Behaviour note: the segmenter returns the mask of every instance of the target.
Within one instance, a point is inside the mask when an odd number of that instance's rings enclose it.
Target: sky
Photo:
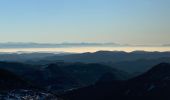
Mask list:
[[[49,43],[76,42],[95,42],[100,43],[111,42],[123,44],[170,44],[170,0],[0,0],[0,42],[26,42]]]

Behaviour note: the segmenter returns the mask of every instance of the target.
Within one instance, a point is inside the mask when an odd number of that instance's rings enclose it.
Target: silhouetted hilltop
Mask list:
[[[170,78],[170,64],[168,63],[161,63],[155,66],[151,69],[145,73],[138,77],[135,77],[138,79],[142,77],[143,78],[146,80],[145,76],[146,77],[150,79],[147,80],[166,80],[167,77],[167,80],[169,76]]]
[[[169,81],[170,73],[170,64],[168,63],[162,63],[155,66],[150,70],[143,74],[135,78],[131,79],[127,81],[115,81],[102,83],[83,88],[76,90],[65,93],[67,94],[61,95],[65,98],[71,100],[124,100],[128,99],[133,100],[169,100],[170,98],[170,79]]]

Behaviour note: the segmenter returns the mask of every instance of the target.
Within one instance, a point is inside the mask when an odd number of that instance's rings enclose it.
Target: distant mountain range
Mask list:
[[[132,61],[142,59],[153,59],[165,57],[170,57],[170,52],[153,52],[137,51],[131,52],[127,53],[129,52],[119,51],[96,51],[98,52],[91,53],[89,52],[76,54],[64,55],[56,55],[45,58],[46,59],[55,61],[58,60],[62,60],[66,62],[77,62],[92,63],[113,62],[128,61]]]
[[[170,46],[169,44],[157,45],[138,45],[126,44],[110,43],[88,43],[84,42],[80,43],[30,43],[14,42],[9,42],[5,43],[0,43],[0,48],[52,48],[67,47],[114,47],[119,46],[117,47],[124,46],[142,46],[140,47],[145,46],[150,46],[148,47],[152,46],[150,47],[155,46]]]
[[[15,42],[17,43],[13,42],[15,43],[12,42],[8,42],[10,43],[0,43],[0,48],[55,48],[59,47],[57,48],[64,47],[89,47],[93,46],[91,47],[100,46],[124,46],[126,45],[122,45],[114,43],[55,43],[57,44],[53,43],[23,43],[17,42],[19,43]]]

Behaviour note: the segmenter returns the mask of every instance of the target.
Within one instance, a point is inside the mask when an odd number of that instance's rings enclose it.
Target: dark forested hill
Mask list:
[[[113,79],[124,80],[128,78],[128,74],[127,73],[105,65],[92,63],[93,64],[75,63],[56,63],[44,65],[31,65],[22,63],[10,62],[0,62],[0,68],[5,69],[3,70],[8,70],[17,75],[23,79],[40,88],[42,88],[51,91],[65,91],[65,90],[77,88],[94,84],[95,83],[105,74],[107,73],[111,73],[116,77]]]
[[[98,83],[95,85],[94,85],[76,90],[65,93],[67,94],[61,95],[67,100],[109,100],[152,100],[169,100],[170,98],[170,79],[169,81],[170,73],[170,64],[166,63],[162,63],[155,66],[150,70],[143,74],[135,78],[131,79],[127,81],[120,81],[104,82]]]

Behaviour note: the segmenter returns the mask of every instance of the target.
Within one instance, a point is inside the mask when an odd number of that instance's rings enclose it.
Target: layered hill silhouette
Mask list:
[[[0,68],[11,72],[18,76],[18,77],[23,79],[37,87],[40,88],[50,91],[56,91],[54,92],[64,91],[70,89],[78,88],[94,84],[105,74],[107,73],[111,73],[114,74],[115,78],[115,80],[120,79],[118,80],[123,80],[127,79],[128,74],[127,73],[105,65],[92,63],[93,64],[77,63],[56,63],[44,65],[33,65],[21,63],[11,62],[0,62]]]
[[[117,69],[122,70],[131,74],[133,74],[133,77],[141,74],[147,71],[153,67],[154,66],[162,62],[165,62],[170,63],[170,52],[153,52],[137,51],[131,52],[129,53],[121,51],[97,51],[99,52],[90,53],[72,54],[67,55],[63,55],[57,56],[58,55],[48,57],[43,59],[44,62],[46,63],[50,62],[49,63],[57,61],[70,62],[74,62],[91,63],[97,63],[106,65]]]
[[[127,100],[125,99],[132,100],[169,100],[170,98],[170,79],[169,81],[170,73],[170,64],[168,63],[162,63],[155,66],[150,70],[143,74],[135,78],[131,79],[127,81],[120,81],[104,82],[98,83],[94,85],[76,90],[69,92],[63,95],[63,97],[67,100],[67,99],[72,100]]]
[[[90,63],[94,63],[111,62],[115,62],[128,61],[132,61],[142,59],[155,59],[165,57],[170,57],[170,52],[152,52],[138,51],[130,52],[130,53],[122,51],[96,51],[98,52],[90,53],[91,52],[77,54],[63,55],[56,56],[58,55],[47,57],[46,59],[55,61],[59,60],[63,60],[65,62],[79,62]]]
[[[0,61],[17,62],[25,63],[33,65],[44,65],[59,62],[69,62],[75,63],[79,62],[84,63],[97,63],[106,65],[117,69],[122,70],[131,74],[133,74],[133,77],[141,74],[145,72],[154,66],[162,62],[166,62],[169,63],[170,61],[170,52],[153,52],[137,51],[131,52],[129,53],[121,51],[96,51],[98,52],[90,53],[81,53],[79,54],[63,53],[56,54],[52,53],[20,53],[4,54],[0,54]]]
[[[52,55],[46,54],[39,57],[35,54],[35,60],[22,60],[18,62],[4,61],[0,61],[0,88],[1,86],[0,96],[2,91],[20,91],[20,89],[25,89],[34,93],[42,93],[46,91],[45,93],[52,93],[56,94],[65,100],[127,100],[125,99],[134,100],[154,100],[160,98],[162,98],[158,100],[166,100],[170,99],[170,64],[170,56],[169,52],[148,52],[138,51],[129,53],[123,52],[100,51],[93,53],[74,54],[60,55]],[[167,63],[160,63],[165,62]]]

